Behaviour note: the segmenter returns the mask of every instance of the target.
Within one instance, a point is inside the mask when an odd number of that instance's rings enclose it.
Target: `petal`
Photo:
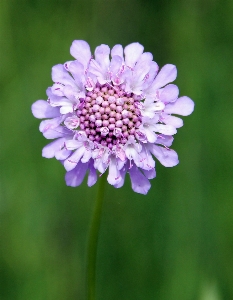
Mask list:
[[[150,127],[146,128],[148,127],[142,127],[141,129],[146,136],[146,137],[148,141],[148,142],[153,143],[156,141],[157,137],[157,136]]]
[[[125,180],[125,176],[126,172],[128,169],[125,165],[120,171],[120,175],[121,177],[120,181],[116,184],[114,186],[115,188],[119,188],[123,186]]]
[[[60,138],[52,142],[45,146],[42,150],[42,156],[46,158],[50,158],[54,157],[56,152],[58,151],[64,146],[65,138]]]
[[[183,126],[183,120],[177,117],[169,115],[163,115],[162,120],[165,124],[167,124],[171,125],[176,128],[179,128]]]
[[[137,43],[132,43],[128,45],[127,45],[124,50],[125,56],[125,61],[126,65],[132,68],[133,68],[135,64],[139,58],[140,56],[143,52],[144,48],[141,44]]]
[[[59,110],[59,108],[55,108],[50,106],[50,105],[47,101],[41,100],[39,100],[34,103],[33,103],[31,108],[33,116],[40,119],[45,118],[52,118],[57,117],[60,115]]]
[[[54,82],[58,82],[64,84],[64,85],[68,84],[74,86],[75,84],[73,79],[70,75],[66,70],[62,64],[57,64],[59,65],[55,65],[52,69],[52,79]]]
[[[177,153],[173,150],[171,149],[167,149],[159,146],[153,145],[150,148],[151,153],[160,161],[160,163],[166,167],[172,167],[178,164],[179,162]]]
[[[69,105],[65,105],[60,108],[60,112],[63,116],[64,115],[68,113],[72,113],[74,110],[72,103],[67,104]]]
[[[167,135],[172,135],[177,133],[177,132],[176,128],[170,125],[169,125],[158,124],[154,125],[154,131],[157,132]]]
[[[170,82],[172,82],[176,79],[177,75],[177,71],[176,66],[175,66],[171,64],[168,64],[163,67],[162,68],[156,77],[153,83],[152,84],[154,89],[156,89],[160,88],[164,86]]]
[[[70,186],[74,187],[79,186],[82,182],[84,178],[88,167],[88,163],[83,163],[79,162],[76,167],[72,170],[66,173],[65,178],[65,179],[67,186]]]
[[[131,181],[131,185],[133,190],[138,193],[146,195],[149,190],[151,186],[150,182],[149,181],[139,170],[134,164],[129,171]]]
[[[148,62],[152,63],[153,57],[153,55],[149,52],[145,52],[143,53],[142,53],[137,61],[137,64],[140,64],[144,62],[144,63],[148,63]],[[136,64],[135,69],[137,66]]]
[[[59,103],[62,103],[63,101],[67,101],[68,100],[64,97],[58,96],[54,94],[53,95],[52,87],[48,87],[46,91],[46,93],[48,97],[48,102],[52,107],[56,106],[60,106],[63,105]],[[64,87],[63,85],[63,89],[64,91]]]
[[[113,74],[113,76],[117,74],[119,71],[122,65],[122,58],[119,56],[113,56],[112,60],[111,61],[109,69],[111,73],[112,76]]]
[[[145,144],[144,146],[143,144],[142,151],[140,153],[141,160],[139,165],[138,166],[142,169],[146,170],[150,170],[155,168],[155,162],[147,146],[147,144]]]
[[[193,112],[194,108],[194,103],[189,97],[185,96],[178,98],[176,102],[166,105],[164,112],[170,114],[176,114],[184,116],[190,115]]]
[[[110,62],[109,58],[110,50],[109,46],[104,44],[100,45],[101,46],[96,47],[95,54],[95,59],[96,61],[100,66],[103,71],[106,72],[109,66]]]
[[[83,88],[84,74],[84,67],[82,63],[81,65],[81,63],[77,61],[74,61],[69,64],[69,70],[72,74],[79,88],[81,89]]]
[[[144,80],[146,76],[149,72],[150,70],[150,66],[153,58],[151,53],[143,53],[138,60],[133,70],[133,72],[132,76],[128,77],[127,75],[126,80],[126,82],[128,86],[126,87],[126,91],[132,92],[139,95],[140,93],[141,95],[144,83]]]
[[[66,141],[65,145],[66,149],[70,150],[74,150],[78,148],[82,145],[82,143],[76,140],[73,139],[71,140]]]
[[[123,49],[122,45],[118,44],[114,46],[111,51],[111,55],[112,57],[115,56],[120,56],[122,59],[123,61]]]
[[[83,163],[88,162],[92,156],[92,152],[91,149],[86,149],[86,151],[85,151],[83,156],[81,160]]]
[[[91,160],[88,166],[89,168],[88,180],[87,183],[89,187],[93,186],[96,182],[97,180],[97,176],[96,169],[95,169],[93,164],[93,160]]]
[[[121,176],[120,172],[117,167],[116,160],[116,158],[112,156],[110,160],[109,167],[109,173],[107,179],[108,183],[112,185],[116,185],[117,184],[121,181]]]
[[[60,117],[56,117],[56,118],[44,120],[41,122],[39,128],[40,132],[44,133],[48,130],[50,129],[51,130],[56,129],[61,123],[62,122],[62,118]]]
[[[159,98],[160,98],[161,101],[166,102],[170,102],[174,101],[178,98],[179,92],[179,90],[177,86],[173,84],[170,84],[166,86],[162,91]]]
[[[71,135],[72,133],[73,132],[69,130],[62,126],[58,126],[57,128],[53,129],[49,129],[43,133],[43,136],[48,139],[53,139],[66,136],[67,137]]]
[[[74,169],[79,162],[85,151],[85,147],[84,146],[79,148],[71,155],[71,156],[64,161],[64,166],[66,170],[66,171],[70,171],[70,170]]]
[[[79,62],[83,64],[86,69],[91,57],[91,53],[89,44],[85,41],[81,40],[74,40],[71,46],[70,51],[71,55],[79,61]]]
[[[153,61],[150,64],[150,70],[146,79],[144,86],[144,88],[148,87],[154,80],[154,79],[158,72],[159,68],[157,63]]]
[[[156,172],[154,168],[153,168],[149,170],[143,170],[145,169],[142,170],[144,174],[148,179],[152,179],[156,177]]]
[[[173,136],[163,135],[162,134],[157,136],[156,144],[161,144],[166,146],[169,147],[171,146],[174,139]]]
[[[64,160],[68,158],[66,157],[69,157],[72,152],[73,151],[68,150],[64,148],[62,150],[56,151],[55,156],[56,159],[59,160]]]

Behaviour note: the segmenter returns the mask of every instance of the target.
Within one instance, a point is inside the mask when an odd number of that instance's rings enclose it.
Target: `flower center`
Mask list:
[[[97,83],[93,91],[87,92],[86,97],[77,110],[76,113],[80,120],[80,129],[85,131],[89,140],[97,142],[104,146],[106,146],[110,149],[117,144],[125,144],[130,136],[135,136],[137,130],[141,124],[141,116],[140,109],[138,108],[140,97],[131,93],[126,93],[124,90],[124,85],[119,86],[101,85]]]

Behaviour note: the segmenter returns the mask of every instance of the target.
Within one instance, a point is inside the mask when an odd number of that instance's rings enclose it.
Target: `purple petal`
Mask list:
[[[143,53],[138,60],[137,63],[134,68],[132,85],[135,87],[137,87],[137,85],[140,89],[141,87],[144,83],[145,76],[149,73],[153,57],[151,53]]]
[[[82,182],[84,178],[88,167],[88,163],[83,163],[79,162],[76,167],[72,170],[66,173],[65,178],[65,179],[67,186],[70,186],[74,187],[79,186]]]
[[[80,147],[80,145],[81,145],[79,141],[72,139],[73,140],[68,140],[66,143],[66,148],[69,150],[74,150]]]
[[[156,177],[156,172],[154,168],[153,168],[149,170],[142,170],[144,174],[148,179],[152,179]]]
[[[52,142],[45,146],[42,150],[42,156],[46,158],[50,158],[54,157],[56,152],[60,150],[64,145],[64,143],[66,139],[64,138],[60,138]]]
[[[95,169],[93,164],[93,160],[92,159],[89,163],[88,167],[89,169],[88,179],[87,183],[89,187],[93,186],[96,182],[97,180],[97,176],[96,169]]]
[[[54,82],[58,82],[64,84],[64,85],[69,84],[67,85],[75,86],[74,80],[73,79],[67,71],[62,64],[57,64],[59,65],[55,65],[52,69],[52,79]]]
[[[137,43],[132,43],[128,45],[127,45],[124,50],[125,56],[125,61],[126,65],[132,68],[133,68],[135,64],[143,52],[144,48],[141,44]]]
[[[103,44],[99,46],[98,46],[95,51],[95,60],[93,59],[91,60],[89,68],[90,73],[95,74],[100,84],[105,84],[107,81],[108,74],[108,70],[110,62],[109,58],[110,50],[109,46]]]
[[[44,120],[41,122],[39,128],[40,132],[44,133],[49,130],[53,130],[58,127],[61,123],[62,122],[62,118],[60,117],[56,117],[56,118]]]
[[[116,188],[121,188],[123,186],[125,179],[126,172],[128,169],[125,165],[120,171],[120,175],[121,177],[119,182],[113,186]]]
[[[91,53],[89,44],[85,41],[81,40],[74,40],[72,44],[70,50],[71,55],[75,58],[81,63],[83,64],[85,68],[86,68],[91,58]]]
[[[154,127],[154,131],[161,133],[165,135],[173,135],[177,133],[177,132],[176,128],[170,125],[159,124],[155,124]]]
[[[82,82],[84,79],[84,68],[83,64],[79,63],[81,62],[76,61],[72,61],[69,65],[69,70],[72,74],[75,80],[79,87],[80,88],[82,88]]]
[[[153,55],[149,52],[144,52],[144,54],[143,52],[137,61],[137,64],[140,64],[144,62],[145,63],[152,63],[153,57]],[[136,65],[134,70],[136,69],[137,65]]]
[[[76,166],[79,162],[85,151],[85,147],[81,147],[79,148],[69,157],[64,161],[64,166],[66,170],[66,171],[70,171],[76,167]]]
[[[135,192],[146,195],[149,190],[151,186],[150,182],[149,181],[139,170],[134,164],[129,171],[131,182],[132,188]]]
[[[145,89],[149,87],[152,82],[153,82],[156,75],[157,75],[158,71],[159,68],[157,63],[153,61],[150,64],[150,70],[147,75],[144,82],[143,87],[143,89]]]
[[[160,135],[157,136],[156,144],[161,144],[166,146],[169,147],[172,145],[174,139],[173,136],[169,136],[160,134]]]
[[[71,135],[72,133],[73,132],[69,130],[62,126],[60,126],[54,129],[49,129],[43,133],[43,136],[48,139],[53,139],[66,136],[67,137]]]
[[[72,152],[73,151],[68,150],[64,148],[63,149],[56,151],[55,156],[56,159],[59,160],[64,160],[68,158],[66,157],[69,157]]]
[[[96,61],[100,66],[103,72],[106,72],[109,66],[110,62],[109,58],[110,50],[109,46],[103,44],[97,47],[96,46],[95,55],[95,59]]]
[[[161,101],[166,102],[170,102],[174,101],[178,98],[179,92],[179,90],[177,86],[173,84],[170,84],[166,86],[162,91],[159,98],[160,98]]]
[[[165,113],[172,114],[176,114],[184,116],[190,115],[193,112],[194,108],[194,103],[189,97],[185,96],[182,97],[177,99],[177,101],[173,103],[166,105],[165,110],[164,108]]]
[[[122,45],[118,44],[114,46],[111,51],[111,55],[112,57],[115,56],[120,56],[123,60],[123,49]]]
[[[177,117],[169,115],[163,115],[162,119],[163,123],[171,125],[176,128],[179,128],[183,126],[183,120]]]
[[[162,68],[156,77],[152,85],[153,85],[153,88],[157,89],[162,87],[169,83],[169,82],[173,82],[176,78],[177,74],[177,71],[176,66],[172,65],[173,64],[168,64],[163,67]]]
[[[146,144],[142,146],[142,149],[140,153],[141,161],[140,159],[140,164],[137,166],[140,167],[142,169],[147,170],[151,170],[155,168],[155,162],[150,152],[149,150],[148,152],[147,144]]]
[[[40,119],[47,118],[54,118],[59,116],[60,115],[59,110],[59,108],[51,107],[49,103],[47,101],[41,100],[39,100],[34,103],[33,103],[31,108],[33,116]]]
[[[111,157],[109,167],[109,173],[107,179],[107,180],[109,184],[114,185],[118,184],[121,180],[121,176],[120,172],[117,167],[116,160],[116,158],[115,157]]]
[[[166,167],[172,167],[178,164],[179,162],[177,153],[173,150],[171,149],[167,149],[159,146],[153,145],[151,145],[150,150],[153,155],[160,161],[160,163]]]
[[[113,76],[117,74],[119,71],[122,65],[122,58],[119,56],[115,56],[117,55],[113,56],[111,61],[109,69]]]

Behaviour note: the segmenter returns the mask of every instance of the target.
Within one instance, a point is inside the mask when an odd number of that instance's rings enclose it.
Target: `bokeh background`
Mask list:
[[[152,187],[146,197],[132,192],[129,179],[120,190],[107,185],[105,195],[97,261],[97,300],[114,300],[228,300],[233,299],[233,147],[233,99],[232,71],[233,67],[233,1],[207,0],[52,0],[0,0],[0,135],[0,300],[55,300],[85,299],[85,271],[87,238],[97,187],[87,188],[86,183],[77,188],[66,187],[64,180],[65,169],[54,159],[48,160],[41,157],[41,149],[47,142],[38,130],[39,121],[31,115],[31,104],[38,99],[46,99],[45,89],[52,84],[51,69],[53,65],[70,60],[69,47],[74,39],[84,39],[90,43],[92,50],[102,42],[111,46],[118,43],[125,45],[137,41],[144,45],[146,51],[152,52],[160,67],[167,63],[175,64],[179,70],[176,82],[180,89],[180,95],[189,95],[195,102],[195,112],[184,120],[185,126],[178,131],[173,147],[179,153],[180,165],[170,169],[157,164],[157,178],[152,181]]]

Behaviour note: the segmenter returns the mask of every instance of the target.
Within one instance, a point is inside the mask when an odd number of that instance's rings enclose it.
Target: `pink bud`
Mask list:
[[[111,130],[113,130],[115,128],[115,124],[110,124],[108,128]]]
[[[129,119],[128,118],[124,118],[123,121],[123,123],[127,125],[129,123]]]
[[[103,120],[102,126],[103,125],[105,127],[107,127],[109,125],[109,121],[107,120]]]
[[[100,105],[103,101],[103,98],[99,96],[96,98],[96,104]]]
[[[108,101],[103,101],[102,103],[102,107],[104,107],[104,108],[109,106],[109,105]]]
[[[96,120],[95,124],[97,127],[101,127],[102,125],[102,120]]]
[[[113,110],[117,109],[116,108],[116,106],[113,102],[111,105],[110,103],[110,108]]]
[[[124,99],[122,98],[117,98],[116,101],[116,105],[118,105],[122,106],[124,103]]]
[[[119,121],[116,121],[116,127],[122,127],[123,126],[123,122],[121,120],[117,120]]]
[[[93,109],[94,113],[95,112],[99,111],[100,106],[97,104],[95,104],[92,109]]]
[[[123,109],[122,110],[122,106],[117,106],[116,109],[116,111],[120,113]]]
[[[116,112],[114,111],[110,111],[109,117],[110,116],[111,117],[115,117],[116,116]]]
[[[116,103],[115,102],[116,100],[114,96],[109,96],[108,101],[110,104]]]
[[[109,122],[113,124],[114,122],[115,124],[115,118],[109,118]]]

